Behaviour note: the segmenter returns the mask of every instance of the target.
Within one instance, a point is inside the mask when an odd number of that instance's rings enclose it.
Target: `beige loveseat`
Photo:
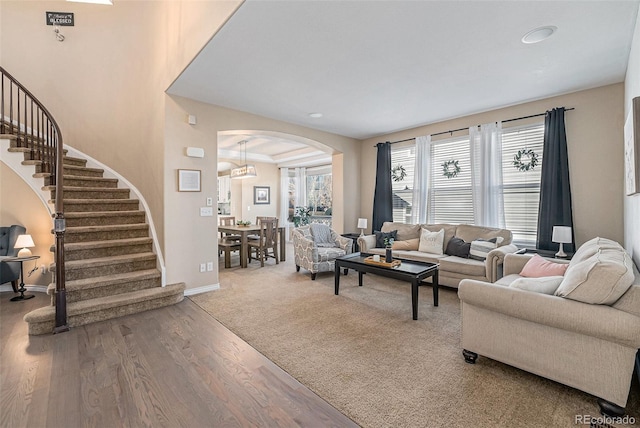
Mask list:
[[[509,230],[467,225],[441,224],[429,224],[415,225],[391,222],[385,222],[380,231],[386,233],[397,230],[397,238],[394,244],[395,248],[407,246],[402,243],[419,241],[423,228],[433,232],[444,230],[444,237],[442,254],[435,254],[418,251],[417,247],[411,250],[393,249],[393,257],[436,263],[439,263],[439,284],[456,288],[461,280],[467,278],[483,281],[494,282],[501,276],[501,267],[505,254],[517,252],[518,248],[512,244],[512,234]],[[449,241],[455,236],[468,243],[480,239],[502,238],[497,248],[490,251],[485,260],[478,260],[445,254]],[[366,235],[358,238],[359,252],[385,255],[385,248],[376,248],[376,235]]]
[[[601,410],[612,417],[624,413],[633,374],[635,357],[640,347],[640,276],[630,257],[620,245],[613,241],[601,238],[594,238],[581,246],[572,258],[566,271],[551,289],[541,290],[554,279],[550,277],[521,279],[520,273],[532,255],[506,255],[504,263],[504,277],[494,284],[470,280],[461,281],[458,292],[462,307],[462,345],[467,362],[473,363],[479,354],[581,390],[600,398]]]

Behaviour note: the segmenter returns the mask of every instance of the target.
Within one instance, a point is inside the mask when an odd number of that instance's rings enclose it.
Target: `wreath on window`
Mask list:
[[[443,175],[449,179],[456,177],[461,171],[458,160],[450,160],[448,161],[447,161],[442,164],[443,170]]]
[[[405,178],[407,174],[405,168],[401,165],[396,165],[392,170],[392,177],[393,181],[397,182],[401,181]]]
[[[514,156],[513,164],[516,169],[522,172],[533,170],[537,166],[539,162],[538,155],[534,151],[530,149],[526,150],[521,148]]]

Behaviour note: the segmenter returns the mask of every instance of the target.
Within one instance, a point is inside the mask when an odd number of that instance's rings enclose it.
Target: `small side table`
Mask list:
[[[10,299],[12,301],[21,301],[33,298],[36,296],[32,294],[28,295],[23,294],[26,290],[24,282],[23,263],[27,261],[36,260],[40,258],[40,256],[32,255],[33,256],[6,258],[2,261],[7,263],[20,262],[20,283],[19,287],[17,291],[21,294]]]
[[[354,253],[359,252],[359,246],[357,242],[357,240],[360,236],[360,233],[345,233],[340,236],[342,236],[347,238],[351,238],[353,241],[353,249],[352,249]]]
[[[552,250],[546,250],[526,248],[522,248],[515,253],[520,254],[538,254],[542,257],[549,258],[554,258],[560,260],[571,260],[573,256],[573,253],[567,253],[567,257],[559,258],[554,255],[557,253]]]

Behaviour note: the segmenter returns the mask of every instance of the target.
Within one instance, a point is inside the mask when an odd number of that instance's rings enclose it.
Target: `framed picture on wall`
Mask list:
[[[194,170],[178,169],[178,191],[183,192],[201,192],[201,170]]]
[[[254,205],[265,204],[270,204],[270,186],[254,186]]]
[[[632,107],[625,122],[624,130],[625,150],[624,154],[625,170],[625,185],[626,195],[631,195],[636,193],[640,193],[640,97],[637,97],[632,100]]]

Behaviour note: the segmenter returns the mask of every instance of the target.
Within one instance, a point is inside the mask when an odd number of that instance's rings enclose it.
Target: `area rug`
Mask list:
[[[410,286],[403,282],[366,274],[363,287],[357,286],[357,273],[342,277],[339,297],[335,295],[333,273],[318,274],[317,280],[312,281],[308,272],[296,272],[292,261],[276,265],[226,269],[220,275],[221,290],[194,296],[190,299],[298,380],[363,427],[553,427],[574,426],[578,415],[599,416],[596,397],[480,356],[476,365],[465,364],[460,345],[460,304],[455,289],[441,289],[439,307],[433,307],[432,290],[428,285],[420,288],[418,321],[412,320]],[[639,422],[637,383],[627,411]]]

